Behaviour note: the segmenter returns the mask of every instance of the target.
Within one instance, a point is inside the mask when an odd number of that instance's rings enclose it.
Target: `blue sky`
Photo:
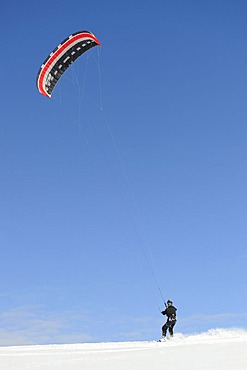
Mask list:
[[[246,294],[247,242],[246,222],[247,210],[247,151],[246,147],[247,91],[247,6],[245,1],[180,1],[96,1],[85,2],[73,0],[66,4],[58,1],[37,3],[25,0],[17,4],[7,3],[1,5],[1,64],[0,183],[0,345],[13,344],[153,339],[159,337],[163,318],[159,312],[163,305],[162,299],[172,299],[178,308],[179,319],[176,330],[186,333],[217,327],[247,326]],[[44,59],[69,34],[83,29],[92,31],[102,43],[102,48],[94,48],[75,62],[59,82],[51,99],[43,97],[36,89],[36,75]]]

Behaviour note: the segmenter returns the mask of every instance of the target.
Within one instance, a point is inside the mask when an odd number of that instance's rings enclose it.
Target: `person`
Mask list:
[[[176,314],[177,308],[173,306],[173,302],[170,300],[168,300],[166,304],[166,309],[160,313],[167,316],[167,320],[165,324],[162,327],[162,339],[165,340],[167,332],[168,329],[171,338],[172,336],[173,338],[173,329],[176,323]]]

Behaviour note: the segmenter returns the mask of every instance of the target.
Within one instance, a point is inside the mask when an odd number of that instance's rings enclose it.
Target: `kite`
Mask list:
[[[37,87],[40,93],[47,97],[51,98],[52,93],[58,81],[63,74],[72,63],[80,56],[85,52],[95,46],[101,46],[99,41],[91,32],[87,31],[80,31],[75,33],[74,33],[61,42],[51,53],[46,59],[43,63],[38,73],[36,81]]]

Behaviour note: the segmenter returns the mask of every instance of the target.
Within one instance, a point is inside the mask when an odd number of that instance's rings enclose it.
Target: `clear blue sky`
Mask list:
[[[106,1],[25,1],[2,4],[0,13],[1,43],[0,208],[0,344],[40,343],[153,339],[159,337],[163,318],[159,312],[163,305],[160,289],[164,299],[172,299],[178,308],[179,318],[176,330],[184,333],[201,331],[216,327],[247,326],[246,272],[247,268],[247,38],[247,5],[245,1],[214,0]],[[92,31],[102,43],[102,48],[94,48],[76,62],[58,83],[52,100],[40,95],[36,88],[36,75],[44,59],[69,34],[83,29]]]

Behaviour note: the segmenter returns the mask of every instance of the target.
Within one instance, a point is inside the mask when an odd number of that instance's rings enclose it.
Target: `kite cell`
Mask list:
[[[53,90],[57,83],[60,78],[70,65],[80,56],[85,52],[95,46],[100,45],[100,43],[96,37],[92,33],[88,31],[80,31],[71,35],[58,45],[46,59],[43,63],[38,73],[36,82],[39,92],[45,96],[50,98]]]

